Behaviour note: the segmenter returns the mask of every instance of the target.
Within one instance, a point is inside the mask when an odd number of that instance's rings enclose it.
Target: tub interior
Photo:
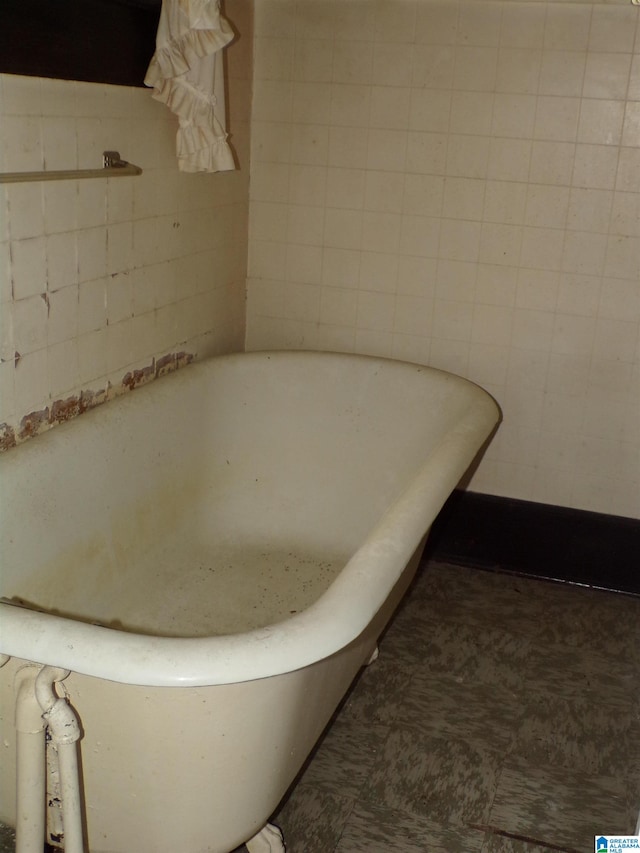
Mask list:
[[[308,607],[322,595],[398,495],[409,485],[424,461],[470,405],[469,396],[460,393],[462,380],[437,371],[377,360],[322,355],[246,354],[197,363],[110,403],[5,454],[2,476],[13,499],[3,507],[4,518],[22,532],[4,545],[1,595],[35,608],[123,630],[165,636],[209,636],[238,633],[284,620]]]

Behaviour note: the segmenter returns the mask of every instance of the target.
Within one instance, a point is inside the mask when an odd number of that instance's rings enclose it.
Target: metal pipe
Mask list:
[[[60,777],[65,853],[85,853],[77,747],[77,742],[81,736],[80,726],[74,711],[68,702],[57,695],[54,684],[63,680],[71,674],[68,670],[45,666],[37,677],[35,685],[35,695],[43,712],[42,716],[49,728],[51,739],[57,748]]]
[[[16,740],[16,853],[42,853],[46,829],[46,818],[45,803],[46,793],[45,770],[45,723],[41,716],[42,712],[35,696],[35,683],[41,670],[41,666],[27,665],[16,673],[15,687],[16,691],[16,714],[15,718]]]

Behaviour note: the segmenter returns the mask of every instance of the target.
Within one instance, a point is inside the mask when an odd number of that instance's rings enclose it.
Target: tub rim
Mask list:
[[[0,653],[124,684],[154,687],[192,687],[243,682],[295,671],[334,654],[358,638],[384,604],[440,509],[491,435],[501,416],[499,407],[489,393],[470,380],[427,365],[367,355],[313,351],[267,350],[218,356],[190,365],[197,368],[212,360],[309,356],[360,359],[441,374],[465,389],[470,400],[454,427],[435,444],[412,480],[392,506],[385,513],[322,596],[307,609],[283,621],[242,633],[208,637],[166,637],[123,631],[0,602]]]

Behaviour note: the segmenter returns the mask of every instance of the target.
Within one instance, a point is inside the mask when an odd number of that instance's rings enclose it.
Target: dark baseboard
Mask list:
[[[435,521],[427,548],[427,557],[460,565],[527,575],[631,594],[640,595],[640,520],[463,491],[455,491]]]

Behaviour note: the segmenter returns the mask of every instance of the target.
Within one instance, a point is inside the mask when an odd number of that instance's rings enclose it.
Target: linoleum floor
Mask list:
[[[431,562],[425,565],[381,642],[379,660],[364,670],[274,820],[283,829],[289,853],[591,853],[595,835],[633,834],[640,809],[640,599],[607,592]]]
[[[289,853],[591,853],[595,834],[632,834],[640,808],[640,598],[427,561],[380,643],[380,658],[362,672],[273,820],[283,829]],[[0,853],[13,851],[11,833],[0,830]]]

